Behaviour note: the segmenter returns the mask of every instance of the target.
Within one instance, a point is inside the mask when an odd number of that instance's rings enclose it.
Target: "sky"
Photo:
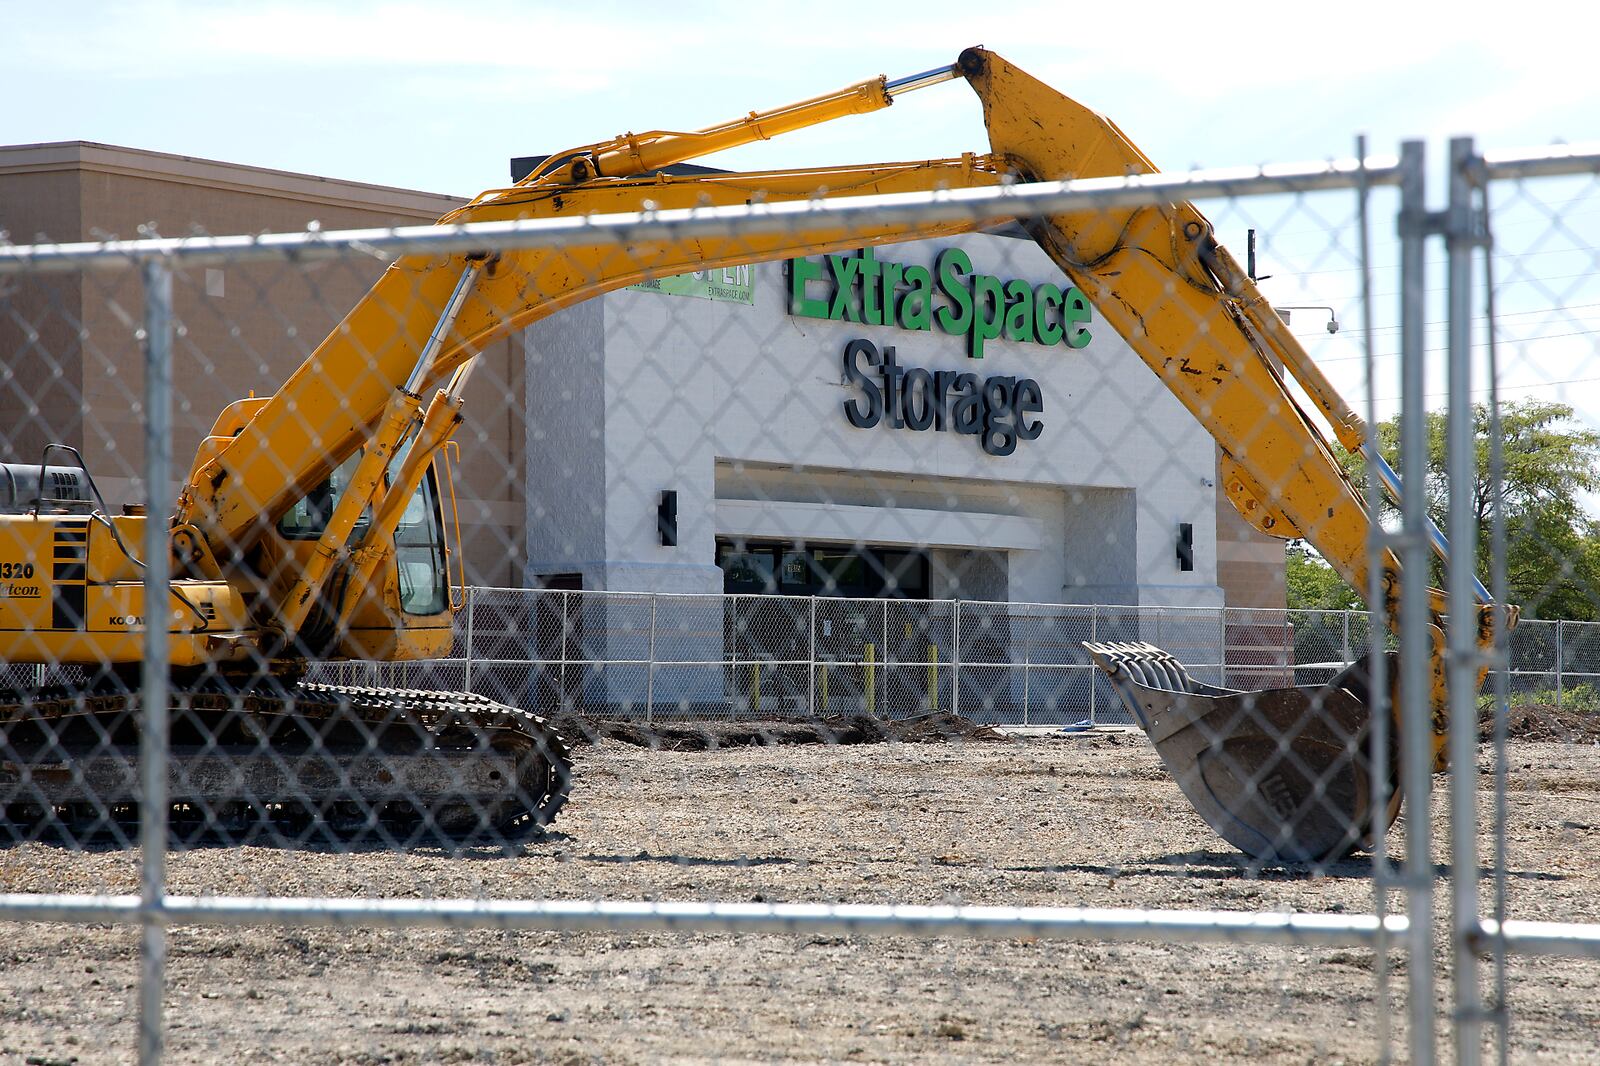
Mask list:
[[[1213,9],[1191,2],[1077,4],[922,0],[914,4],[709,2],[545,4],[488,0],[467,4],[285,0],[57,4],[0,0],[6,59],[0,66],[0,144],[85,140],[462,196],[508,183],[508,158],[582,145],[626,131],[701,127],[879,74],[897,77],[950,63],[964,46],[982,44],[1115,121],[1164,171],[1350,156],[1358,133],[1375,153],[1394,153],[1403,138],[1424,138],[1437,162],[1450,135],[1471,134],[1488,150],[1600,139],[1600,95],[1586,5],[1530,1],[1513,7],[1359,0],[1319,6],[1232,0]],[[1588,179],[1513,189],[1496,219],[1504,240],[1497,253],[1503,333],[1522,342],[1504,354],[1506,396],[1563,399],[1600,429],[1600,286],[1600,185]],[[705,159],[708,164],[741,169],[942,157],[987,147],[976,99],[958,82],[903,97],[893,108]],[[1346,328],[1355,324],[1354,211],[1347,196],[1334,202],[1241,203],[1208,210],[1224,242],[1241,253],[1246,228],[1262,230],[1267,296],[1280,305],[1330,304]],[[1293,327],[1353,400],[1365,395],[1357,333],[1325,334],[1318,313],[1304,312]],[[1392,272],[1377,279],[1377,350],[1391,364],[1394,347]],[[1393,265],[1392,201],[1374,224],[1374,262]],[[1441,344],[1442,305],[1430,308],[1430,344]],[[1437,301],[1444,281],[1437,267],[1429,283]]]
[[[551,5],[483,0],[469,4],[284,0],[56,4],[0,0],[7,47],[0,78],[9,105],[0,123],[4,144],[80,139],[466,196],[506,181],[508,158],[589,143],[627,130],[698,127],[880,74],[896,77],[948,63],[966,46],[981,43],[1118,122],[1164,170],[1349,155],[1355,133],[1365,132],[1375,151],[1394,151],[1401,138],[1473,133],[1486,145],[1507,147],[1595,137],[1597,91],[1580,7],[1525,3],[1485,20],[1460,5],[1346,2],[1291,15],[1296,5],[1232,1],[1212,14],[1190,1],[1090,5],[921,1],[915,4],[611,3]],[[953,85],[907,97],[891,110],[714,159],[717,166],[790,166],[950,155],[984,146],[980,116],[972,95]]]

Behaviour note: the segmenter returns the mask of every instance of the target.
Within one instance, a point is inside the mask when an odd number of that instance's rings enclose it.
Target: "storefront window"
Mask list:
[[[929,566],[927,553],[912,549],[792,544],[726,539],[719,539],[717,561],[724,573],[725,593],[780,593],[785,595],[857,598],[927,598],[929,594]]]
[[[929,570],[927,557],[923,552],[898,550],[884,550],[878,554],[883,570],[884,594],[901,598],[924,599],[929,597]]]
[[[868,595],[866,577],[868,569],[864,553],[853,550],[819,549],[815,553],[817,567],[822,575],[822,587],[818,592],[823,595]]]
[[[789,594],[807,595],[811,584],[813,564],[808,552],[791,550],[782,553],[781,580],[782,591]]]
[[[770,593],[778,591],[775,576],[776,565],[775,552],[771,549],[749,549],[718,543],[718,564],[724,572],[724,591],[728,593]]]

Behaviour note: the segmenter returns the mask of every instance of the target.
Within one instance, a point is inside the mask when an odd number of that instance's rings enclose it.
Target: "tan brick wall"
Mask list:
[[[0,279],[0,432],[6,440],[6,459],[36,461],[46,443],[57,438],[75,444],[82,442],[82,347],[78,335],[82,304],[81,279],[75,273]],[[77,241],[82,235],[78,173],[0,172],[0,228],[16,244],[38,240]]]
[[[326,230],[426,223],[463,202],[456,198],[80,142],[0,148],[0,225],[18,242],[43,234],[58,241],[137,236],[145,223],[164,236],[298,231],[315,219]],[[112,506],[142,498],[142,366],[136,332],[142,315],[143,287],[133,271],[18,278],[0,320],[0,432],[7,460],[35,461],[46,438],[78,445]],[[175,344],[174,455],[185,474],[198,443],[224,405],[253,391],[259,396],[273,391],[352,307],[384,268],[375,258],[355,258],[306,265],[244,264],[184,269],[174,277],[174,313],[181,327]],[[523,426],[507,396],[522,396],[520,344],[508,339],[487,350],[468,391],[458,473],[469,582],[501,584],[520,580],[525,550],[521,533]],[[30,326],[40,333],[37,345],[27,343]]]

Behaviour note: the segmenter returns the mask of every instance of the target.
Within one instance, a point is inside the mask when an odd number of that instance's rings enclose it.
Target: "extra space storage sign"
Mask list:
[[[788,261],[790,315],[924,332],[935,330],[964,338],[969,359],[982,359],[986,342],[997,339],[1048,346],[1084,347],[1090,340],[1091,307],[1077,288],[1010,280],[975,272],[970,257],[958,247],[941,251],[933,268],[879,260],[869,247],[854,254]],[[900,366],[894,348],[859,338],[847,342],[841,356],[844,379],[860,393],[842,405],[849,424],[866,429],[885,421],[894,429],[949,431],[976,436],[986,454],[1011,455],[1019,442],[1037,439],[1043,429],[1043,391],[1035,379],[998,375],[982,378],[972,372]]]

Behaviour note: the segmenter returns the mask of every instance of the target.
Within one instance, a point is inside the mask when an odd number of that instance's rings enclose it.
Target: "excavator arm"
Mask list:
[[[389,516],[447,432],[422,432],[425,410],[459,407],[458,375],[493,340],[584,299],[651,277],[973,231],[1004,220],[997,218],[616,244],[399,259],[274,397],[254,403],[240,428],[205,440],[180,499],[177,526],[194,531],[217,559],[241,559],[281,513],[360,449],[373,456],[310,568],[281,575],[263,594],[257,617],[291,635],[321,587],[337,572],[368,579],[382,548],[382,521],[364,544],[346,544],[355,514],[370,503]],[[901,81],[870,80],[832,94],[696,132],[631,134],[557,155],[514,187],[486,192],[442,223],[569,217],[620,212],[991,186],[1008,179],[1051,180],[1152,173],[1155,166],[1111,123],[985,50],[969,48],[954,65]],[[1369,566],[1379,566],[1385,616],[1398,618],[1399,564],[1389,551],[1370,552],[1372,518],[1317,427],[1286,387],[1285,372],[1296,378],[1345,447],[1360,451],[1366,432],[1191,204],[1180,203],[1024,220],[1031,235],[1220,445],[1224,490],[1247,521],[1270,536],[1306,538],[1358,591],[1368,588]],[[1364,679],[1351,671],[1319,694],[1240,694],[1198,685],[1147,645],[1091,648],[1152,737],[1191,800],[1221,834],[1254,855],[1313,859],[1344,850],[1381,820],[1361,798],[1372,769],[1362,762],[1367,724]],[[670,164],[828,120],[885,107],[901,92],[957,77],[965,77],[982,103],[992,154],[901,164],[681,177],[656,173]],[[1436,746],[1443,743],[1442,595],[1434,594]],[[412,433],[421,433],[398,484],[385,490],[378,473]],[[1253,699],[1270,708],[1254,731],[1236,725]],[[1481,643],[1492,640],[1493,608],[1485,602],[1476,621]],[[1273,757],[1280,731],[1297,737],[1288,762]]]
[[[1034,238],[1217,442],[1223,454],[1219,471],[1226,495],[1249,524],[1272,537],[1306,539],[1352,587],[1365,594],[1375,565],[1383,602],[1372,606],[1397,629],[1400,616],[1400,564],[1388,547],[1374,547],[1372,516],[1319,429],[1285,384],[1290,374],[1345,448],[1363,456],[1398,504],[1400,480],[1382,457],[1368,448],[1368,426],[1343,400],[1191,203],[1031,219],[1025,223]],[[1195,682],[1170,655],[1148,644],[1088,645],[1196,808],[1223,837],[1258,858],[1301,861],[1331,858],[1388,827],[1398,810],[1398,789],[1384,811],[1371,809],[1373,774],[1395,778],[1395,768],[1369,765],[1370,663],[1358,660],[1324,686],[1239,693]],[[998,57],[967,52],[962,67],[981,100],[994,154],[1004,167],[1027,180],[1154,173],[1156,168],[1109,120],[1092,114]],[[1429,588],[1431,663],[1428,698],[1433,720],[1432,755],[1436,770],[1445,767],[1448,710],[1444,647],[1446,596]],[[1480,582],[1471,624],[1480,649],[1488,651],[1498,625],[1515,626],[1516,608],[1495,604]],[[1448,563],[1448,544],[1428,519],[1433,549]],[[1398,670],[1389,670],[1391,706],[1399,711]]]

